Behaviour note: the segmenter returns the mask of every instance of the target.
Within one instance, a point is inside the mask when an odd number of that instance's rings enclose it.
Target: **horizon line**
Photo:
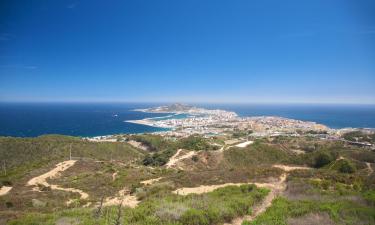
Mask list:
[[[99,101],[67,101],[63,100],[51,101],[9,101],[5,100],[5,101],[0,100],[0,104],[8,103],[31,104],[89,104],[173,104],[177,103],[193,105],[191,104],[224,104],[222,105],[233,104],[244,105],[249,104],[272,105],[272,104],[277,105],[297,104],[304,105],[367,105],[371,105],[375,106],[375,103],[363,102],[364,103],[350,102],[305,102],[297,101],[273,102],[269,101],[259,102],[255,101],[243,102],[238,102],[232,101],[234,102],[225,101],[221,102],[213,101],[140,101]]]

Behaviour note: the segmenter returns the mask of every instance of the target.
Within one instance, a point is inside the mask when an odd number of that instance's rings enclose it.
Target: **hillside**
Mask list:
[[[245,145],[246,139],[235,139],[230,135],[207,138],[195,135],[186,138],[166,137],[155,135],[123,135],[118,139],[124,142],[91,142],[67,136],[44,136],[36,138],[0,138],[1,154],[7,165],[7,174],[0,177],[4,186],[12,188],[8,193],[0,196],[0,224],[44,224],[155,224],[193,225],[225,224],[309,224],[309,221],[318,221],[322,224],[375,224],[374,198],[375,188],[374,160],[375,153],[368,149],[348,145],[340,141],[330,141],[306,137],[281,137],[257,139]],[[69,160],[70,146],[72,146],[72,160]]]

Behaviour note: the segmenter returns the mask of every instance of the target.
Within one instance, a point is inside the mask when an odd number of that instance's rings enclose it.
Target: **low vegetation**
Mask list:
[[[143,192],[149,192],[142,203],[136,208],[132,209],[124,207],[119,209],[122,211],[120,215],[119,223],[133,225],[153,224],[158,225],[170,224],[177,225],[200,225],[219,224],[230,221],[235,217],[250,213],[253,205],[257,202],[261,201],[269,192],[265,189],[261,189],[257,188],[253,185],[231,186],[218,189],[210,193],[200,195],[178,196],[165,191],[170,186],[159,186],[157,187],[151,187]],[[79,209],[67,210],[55,213],[48,213],[46,214],[36,213],[31,214],[8,223],[12,225],[41,224],[54,224],[59,220],[72,218],[81,224],[114,224],[118,218],[118,207],[107,207],[96,219],[93,211],[88,209]]]
[[[375,135],[374,133],[370,134],[364,133],[366,132],[358,131],[354,131],[352,132],[344,133],[343,138],[349,141],[358,142],[366,142],[375,143]]]
[[[326,141],[309,136],[301,137],[280,137],[257,139],[254,143],[243,148],[235,147],[235,143],[224,145],[226,140],[232,140],[232,134],[213,138],[204,138],[200,136],[192,136],[185,138],[164,137],[157,135],[123,135],[128,140],[136,140],[147,146],[148,151],[134,148],[124,142],[114,143],[87,142],[77,138],[62,136],[44,136],[36,138],[0,138],[0,153],[6,164],[6,176],[4,170],[0,177],[2,185],[13,186],[11,193],[0,197],[0,225],[3,218],[11,219],[8,224],[18,225],[41,224],[75,224],[172,225],[209,225],[226,223],[237,217],[251,213],[255,203],[260,203],[268,193],[267,189],[257,188],[253,185],[229,186],[208,193],[197,195],[180,196],[172,193],[176,188],[229,183],[266,182],[276,182],[285,171],[271,166],[277,164],[308,166],[313,169],[291,171],[287,173],[286,190],[272,202],[272,206],[252,221],[243,224],[287,224],[291,225],[308,224],[375,224],[375,176],[374,170],[375,154],[370,149],[348,145],[341,141]],[[89,199],[79,199],[79,194],[42,187],[43,192],[35,192],[25,185],[30,178],[48,172],[56,163],[69,159],[70,145],[73,157],[78,159],[75,165],[62,173],[60,177],[48,180],[48,183],[81,190],[89,194]],[[117,205],[106,207],[99,207],[101,199],[117,196],[122,189],[135,196],[140,202],[135,209]],[[194,155],[183,160],[174,169],[163,167],[178,149],[187,149],[182,154],[191,151],[197,151]],[[145,185],[141,181],[156,179],[155,183]],[[86,203],[91,203],[91,208],[82,208]],[[72,204],[67,206],[67,200],[71,200]],[[217,151],[221,146],[225,146],[222,151]]]
[[[140,158],[143,154],[128,144],[119,142],[114,143],[108,142],[93,142],[85,141],[79,138],[59,135],[47,135],[34,138],[23,138],[1,137],[0,140],[0,148],[1,162],[3,167],[3,171],[1,171],[0,180],[2,182],[11,182],[24,176],[29,171],[60,161],[69,159],[71,151],[71,157],[78,159],[86,159],[107,161],[114,160],[125,162],[129,162]]]
[[[135,135],[130,138],[142,143],[149,148],[151,152],[145,156],[143,160],[143,164],[147,166],[162,166],[166,164],[170,158],[176,153],[178,149],[184,149],[188,150],[197,151],[203,150],[205,151],[212,150],[216,150],[220,148],[216,145],[210,144],[207,139],[197,135],[192,135],[188,137],[175,140],[167,139],[161,136],[157,135]]]
[[[277,224],[282,225],[293,224],[369,224],[375,224],[375,210],[371,207],[348,200],[328,201],[316,201],[310,200],[290,201],[283,197],[279,197],[273,201],[272,206],[263,214],[256,218],[256,220],[252,222],[246,222],[242,225],[272,225]],[[308,223],[308,218],[315,214],[315,220]]]

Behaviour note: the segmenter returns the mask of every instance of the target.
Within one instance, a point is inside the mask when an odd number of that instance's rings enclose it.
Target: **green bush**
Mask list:
[[[202,210],[193,209],[189,209],[183,214],[180,220],[182,224],[187,225],[209,225],[209,221],[205,214]]]
[[[329,164],[330,163],[334,160],[334,157],[330,154],[326,152],[321,152],[316,156],[315,161],[315,167],[318,168],[322,167]]]
[[[184,149],[197,151],[202,150],[217,150],[218,148],[218,146],[213,145],[209,144],[207,140],[204,138],[198,135],[192,135],[190,136],[182,139],[177,143],[178,147],[179,148]]]
[[[371,204],[375,206],[375,190],[370,190],[366,192],[363,195],[364,199],[370,203]]]
[[[349,161],[345,159],[342,159],[338,169],[340,171],[338,172],[345,173],[354,173],[356,170],[355,166]]]
[[[161,166],[165,165],[168,161],[170,157],[171,157],[175,154],[176,150],[172,149],[169,149],[151,154],[146,155],[144,159],[143,160],[143,164],[147,166],[149,165],[152,166]]]

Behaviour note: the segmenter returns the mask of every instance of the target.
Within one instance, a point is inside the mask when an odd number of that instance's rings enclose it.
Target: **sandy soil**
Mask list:
[[[253,144],[253,141],[248,141],[235,145],[237,147],[243,148],[249,146],[247,145]]]
[[[170,168],[175,167],[178,162],[184,159],[186,159],[191,157],[197,154],[197,152],[195,151],[190,151],[187,153],[183,155],[180,155],[180,153],[184,150],[180,149],[175,153],[176,154],[171,157],[166,165],[167,168]],[[183,168],[178,168],[181,169]]]
[[[230,140],[226,140],[224,141],[225,145],[232,145],[240,142],[242,140],[236,139],[232,139]]]
[[[216,185],[203,185],[198,187],[194,187],[182,188],[173,191],[173,193],[181,195],[196,194],[201,194],[213,191],[219,188],[233,185],[238,186],[245,184],[254,184],[258,187],[261,187],[270,189],[270,192],[262,202],[254,207],[252,215],[248,215],[234,219],[231,223],[224,224],[227,225],[241,225],[243,221],[250,221],[254,220],[257,216],[265,211],[272,203],[273,199],[286,189],[286,184],[287,172],[294,170],[303,169],[312,169],[308,167],[295,166],[281,165],[274,165],[273,167],[282,169],[284,172],[279,178],[279,180],[275,182],[265,183],[228,183]]]
[[[369,175],[371,175],[374,171],[371,165],[372,164],[367,162],[366,164],[368,168],[369,172],[368,176]]]
[[[211,192],[219,188],[225,187],[228,186],[238,186],[243,185],[248,183],[224,183],[226,184],[212,185],[203,185],[196,187],[187,187],[178,189],[172,192],[179,195],[200,194],[207,193],[207,192]]]
[[[311,169],[310,167],[296,166],[279,165],[278,165],[279,164],[275,165],[272,166],[283,170],[287,172],[294,170],[300,169],[302,170]]]
[[[139,182],[142,184],[145,185],[150,185],[156,182],[157,182],[163,178],[164,177],[158,177],[160,178],[151,179]]]
[[[118,174],[118,171],[117,171],[113,173],[112,176],[112,181],[115,181]]]
[[[0,189],[0,196],[2,196],[8,194],[9,192],[12,188],[13,187],[7,186],[2,186]]]
[[[46,173],[31,179],[27,182],[27,186],[34,186],[33,190],[36,191],[40,191],[38,184],[45,185],[43,186],[49,187],[53,190],[58,190],[77,193],[81,195],[81,199],[86,199],[90,196],[89,195],[81,190],[73,188],[64,188],[57,185],[52,185],[47,182],[47,179],[51,179],[56,178],[60,176],[62,172],[73,166],[76,162],[76,160],[68,160],[57,164],[53,169]],[[70,199],[67,203],[67,204],[72,201]]]
[[[49,186],[49,185],[46,180],[46,179],[51,178],[56,178],[60,176],[60,173],[64,171],[73,166],[76,162],[76,160],[68,160],[57,164],[53,169],[46,173],[39,176],[33,178],[28,181],[27,186],[35,186],[39,184],[41,184],[45,186]]]
[[[148,151],[149,149],[149,148],[143,144],[143,143],[132,140],[131,140],[127,142],[129,144],[136,148],[143,149],[141,150]]]
[[[308,167],[295,166],[279,165],[273,165],[273,167],[279,168],[285,171],[279,178],[279,181],[272,183],[254,183],[259,187],[264,187],[270,189],[270,192],[262,202],[254,207],[252,215],[245,215],[245,216],[234,219],[231,223],[224,225],[240,225],[245,221],[253,221],[257,216],[266,211],[266,209],[272,205],[272,202],[274,198],[275,198],[284,191],[285,191],[286,187],[286,182],[287,175],[286,173],[293,170],[304,169],[312,169]]]
[[[137,206],[139,202],[136,197],[136,196],[130,194],[128,189],[123,189],[118,192],[117,196],[113,197],[109,197],[104,200],[103,206],[109,206],[118,205],[122,203],[123,206],[127,206],[133,208]]]
[[[303,154],[307,153],[303,151],[302,150],[294,149],[288,149],[291,151],[297,154],[298,155]]]

